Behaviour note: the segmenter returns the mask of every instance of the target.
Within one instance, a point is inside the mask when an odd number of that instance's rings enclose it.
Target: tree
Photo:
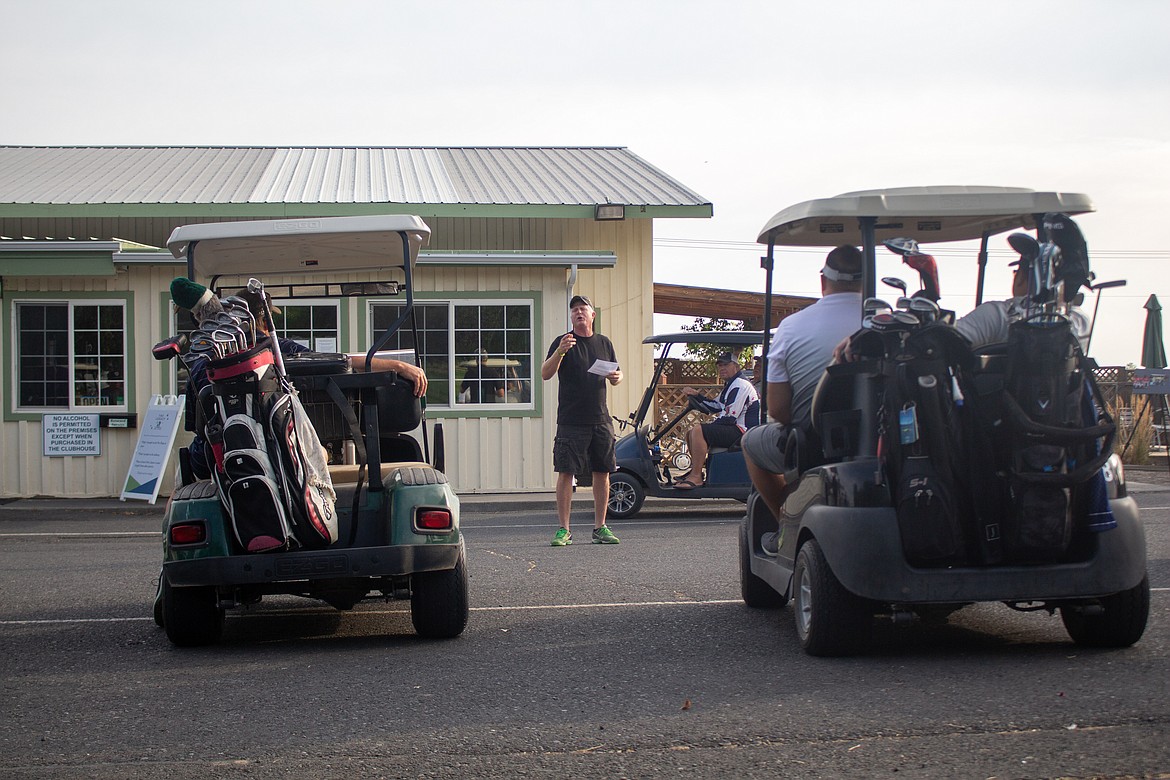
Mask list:
[[[741,331],[745,329],[742,321],[736,321],[720,318],[696,318],[691,325],[683,325],[682,330],[690,332],[720,332]],[[684,355],[704,365],[704,369],[714,374],[715,370],[715,362],[719,354],[728,348],[711,344],[701,343],[688,345]],[[739,366],[750,368],[754,349],[749,346],[741,349],[738,358]]]

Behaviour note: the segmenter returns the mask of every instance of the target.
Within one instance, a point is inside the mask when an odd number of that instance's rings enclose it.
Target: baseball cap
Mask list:
[[[569,308],[571,309],[583,304],[592,308],[594,308],[589,298],[582,295],[575,295],[570,299]]]
[[[717,356],[716,361],[717,364],[725,364],[734,363],[738,364],[738,361],[731,351],[723,351]]]
[[[249,309],[255,317],[260,315],[262,308],[262,303],[261,294],[263,297],[263,301],[266,301],[272,314],[276,315],[281,313],[281,309],[272,303],[271,295],[267,292],[259,293],[248,290],[244,290],[239,294],[247,303]]]

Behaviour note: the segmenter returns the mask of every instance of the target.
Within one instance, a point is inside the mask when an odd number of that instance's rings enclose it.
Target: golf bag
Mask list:
[[[237,541],[247,552],[266,552],[302,548],[322,548],[337,540],[336,498],[329,475],[323,448],[293,387],[277,371],[271,344],[267,342],[209,363],[210,391],[199,394],[205,432],[215,458],[214,476],[221,499],[226,506]]]
[[[1004,557],[1013,562],[1049,562],[1063,558],[1073,536],[1073,508],[1077,490],[1084,490],[1089,479],[1098,478],[1100,469],[1109,454],[1115,429],[1067,319],[1063,316],[1041,315],[1010,324],[1003,398],[1003,449],[1007,456],[999,461],[1007,478],[1012,510],[1004,516],[1003,533]]]
[[[968,553],[965,532],[969,502],[960,500],[968,467],[962,420],[966,366],[970,353],[966,340],[948,325],[932,324],[884,335],[883,386],[879,417],[880,453],[894,499],[904,555],[911,565],[940,566],[962,562]]]

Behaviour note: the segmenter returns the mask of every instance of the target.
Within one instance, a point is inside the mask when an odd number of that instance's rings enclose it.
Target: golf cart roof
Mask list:
[[[642,344],[708,344],[738,346],[748,346],[762,344],[764,333],[760,331],[689,331],[655,335],[644,338]]]
[[[1035,216],[1050,212],[1061,212],[1072,215],[1094,211],[1088,195],[1077,193],[1039,192],[1023,188],[948,186],[929,186],[860,191],[798,203],[779,212],[766,222],[757,239],[758,243],[788,246],[831,246],[862,243],[860,219],[873,218],[876,243],[895,237],[911,237],[922,243],[968,240],[1017,228],[1035,228]]]
[[[255,275],[318,272],[334,273],[381,269],[415,262],[420,248],[429,244],[430,229],[419,217],[412,215],[370,215],[363,216],[209,223],[180,226],[173,231],[166,244],[175,258],[186,258],[193,278],[232,274]]]

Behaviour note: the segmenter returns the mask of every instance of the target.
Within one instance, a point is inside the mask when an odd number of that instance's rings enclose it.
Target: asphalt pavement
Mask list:
[[[163,496],[154,504],[139,500],[124,500],[114,497],[94,497],[60,498],[37,497],[0,499],[0,513],[12,512],[58,513],[77,519],[87,516],[134,515],[163,515],[167,501]],[[460,493],[459,498],[463,508],[484,513],[517,510],[536,512],[555,510],[555,494],[549,490],[505,493]],[[1163,462],[1153,466],[1126,466],[1127,487],[1131,493],[1154,492],[1170,489],[1170,469]],[[647,498],[647,508],[682,508],[703,506],[710,508],[720,505],[735,507],[738,502],[722,499],[669,499]],[[584,508],[592,505],[592,493],[587,489],[580,489],[573,495],[574,506]]]

